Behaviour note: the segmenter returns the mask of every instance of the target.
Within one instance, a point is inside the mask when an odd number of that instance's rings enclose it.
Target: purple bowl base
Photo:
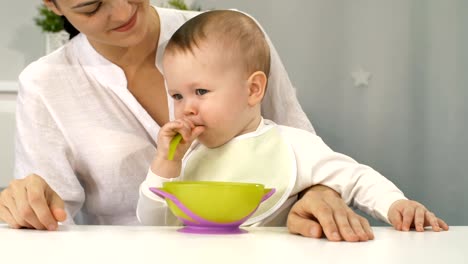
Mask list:
[[[227,234],[241,234],[249,232],[247,231],[238,227],[208,227],[190,226],[186,226],[176,231],[184,233],[201,234],[214,234],[218,235]]]

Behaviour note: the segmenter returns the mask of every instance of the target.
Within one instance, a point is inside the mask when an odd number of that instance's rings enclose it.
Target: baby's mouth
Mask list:
[[[200,127],[198,126],[205,127],[205,125],[203,125],[203,123],[199,121],[191,119],[189,119],[195,127]]]

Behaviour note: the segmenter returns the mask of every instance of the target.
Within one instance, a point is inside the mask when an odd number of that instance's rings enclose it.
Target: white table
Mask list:
[[[202,235],[179,233],[176,227],[110,226],[60,226],[58,231],[53,232],[30,230],[13,230],[0,223],[0,263],[62,263],[66,264],[75,263],[85,264],[90,263],[134,263],[139,264],[150,263],[161,264],[184,263],[188,264],[199,263],[272,263],[282,263],[286,264],[299,263],[384,263],[398,264],[407,263],[423,264],[434,263],[448,264],[455,263],[468,263],[468,226],[451,227],[449,231],[438,233],[427,231],[423,233],[411,232],[398,232],[389,227],[374,227],[375,240],[361,243],[331,242],[324,239],[317,240],[289,234],[285,228],[248,228],[249,233],[236,235]]]

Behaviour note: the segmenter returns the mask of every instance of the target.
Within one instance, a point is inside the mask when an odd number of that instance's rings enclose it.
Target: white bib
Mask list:
[[[181,179],[188,181],[217,181],[257,183],[262,184],[267,188],[276,188],[275,194],[260,205],[256,212],[243,225],[250,225],[264,219],[280,208],[282,204],[286,201],[294,186],[297,174],[297,170],[295,156],[291,147],[282,137],[278,130],[277,125],[268,120],[264,120],[265,124],[255,132],[249,133],[235,138],[229,142],[218,148],[210,149],[199,143],[187,157]]]

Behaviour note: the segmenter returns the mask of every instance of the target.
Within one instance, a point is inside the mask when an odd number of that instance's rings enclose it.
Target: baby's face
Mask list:
[[[176,118],[188,118],[196,125],[205,127],[205,131],[197,139],[209,148],[221,146],[236,136],[255,130],[257,123],[252,130],[252,120],[258,115],[248,103],[249,89],[246,74],[241,70],[239,62],[226,61],[221,50],[205,45],[199,49],[195,49],[193,53],[180,51],[166,53],[163,60],[164,72],[169,94],[174,100],[175,114]]]

